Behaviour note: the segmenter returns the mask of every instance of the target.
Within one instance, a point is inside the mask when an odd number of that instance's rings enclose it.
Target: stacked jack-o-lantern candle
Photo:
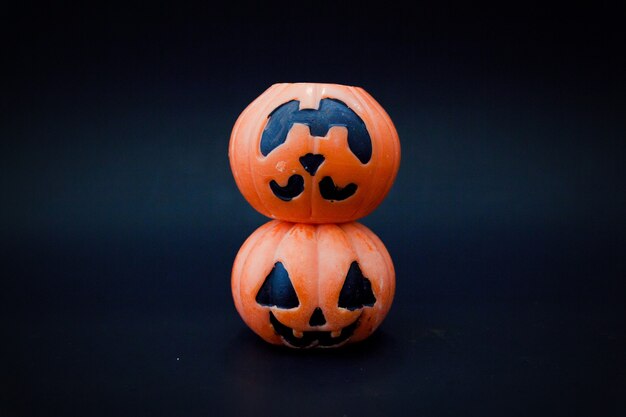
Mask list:
[[[273,85],[245,109],[236,122],[230,139],[229,154],[232,171],[239,189],[248,202],[261,213],[273,219],[259,228],[245,241],[234,262],[231,285],[236,308],[247,325],[267,342],[299,348],[336,347],[365,339],[378,327],[390,309],[395,289],[395,274],[392,261],[383,243],[371,230],[355,221],[373,211],[388,193],[396,176],[400,160],[400,145],[395,127],[383,108],[363,89],[333,84],[297,83]]]

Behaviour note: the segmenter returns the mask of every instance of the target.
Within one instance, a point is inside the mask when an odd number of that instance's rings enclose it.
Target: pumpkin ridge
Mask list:
[[[247,269],[249,268],[248,263],[251,258],[250,255],[255,252],[258,247],[263,241],[265,236],[270,232],[278,228],[282,223],[278,221],[275,221],[274,225],[266,230],[263,231],[261,235],[257,237],[255,241],[251,242],[251,246],[246,257],[243,261],[243,264],[241,268],[241,272],[237,278],[239,282],[238,285],[238,290],[239,303],[243,304],[244,297],[242,295],[242,288],[241,284],[242,276]],[[254,236],[254,234],[250,236]]]
[[[317,278],[317,284],[316,301],[318,308],[320,305],[320,284],[321,280],[319,278],[320,253],[319,242],[320,227],[315,227],[315,247],[316,259],[315,268],[316,268],[314,276]]]
[[[251,181],[258,200],[264,209],[264,211],[270,213],[272,218],[274,216],[273,212],[269,210],[264,200],[259,197],[259,190],[257,185],[255,181]],[[277,88],[278,91],[274,93],[274,95],[268,98],[263,107],[264,114],[272,103],[272,98],[279,94],[283,91],[288,88],[288,85],[282,85],[281,88]],[[250,173],[252,174],[252,167],[251,158],[253,155],[256,159],[258,150],[255,146],[255,150],[248,153],[247,161]],[[254,133],[253,137],[255,138],[253,142],[256,143],[256,132],[251,132]]]
[[[396,140],[390,141],[393,148],[392,151],[393,164],[395,168],[392,173],[388,177],[383,191],[386,190],[383,200],[390,191],[393,183],[398,173],[401,156],[401,149],[398,135],[392,120],[388,114],[381,105],[376,106],[372,106],[378,114],[381,119],[385,120],[384,124],[391,136],[395,137]],[[373,104],[377,103],[375,99],[370,94],[363,90],[360,93],[368,103]],[[371,204],[365,208],[369,211],[371,207],[377,207]],[[378,204],[379,204],[383,201],[381,200]]]
[[[359,103],[363,108],[367,108],[367,106],[362,99],[358,93],[359,92],[356,87],[347,87],[353,96]],[[363,206],[359,205],[356,205],[354,211],[351,213],[350,218],[355,218],[362,217],[356,214],[362,212]],[[377,126],[374,126],[376,132],[371,132],[370,131],[370,127],[366,124],[364,119],[364,123],[368,132],[370,132],[370,137],[374,138],[378,138],[378,131]],[[361,201],[367,201],[371,200],[372,191],[371,188],[373,187],[367,187],[366,196],[362,197]],[[374,171],[367,178],[375,178],[379,168],[380,164],[375,164]],[[372,153],[370,161],[368,163],[374,159],[375,145],[376,140],[372,139]],[[369,208],[368,204],[365,208]],[[376,203],[379,204],[380,202]]]
[[[387,272],[387,276],[393,277],[393,280],[388,283],[381,281],[381,292],[385,292],[390,294],[392,298],[395,293],[395,269],[392,261],[387,249],[384,246],[382,242],[370,229],[363,225],[355,222],[354,227],[363,232],[369,242],[374,246],[386,265]],[[387,308],[388,311],[391,306],[390,304]]]
[[[294,229],[296,229],[299,225],[294,223],[289,227],[285,233],[278,242],[279,243],[275,246],[274,255],[275,257],[278,252],[279,252],[282,246]],[[293,281],[293,277],[289,276],[297,296],[298,300],[300,300],[301,295],[299,294]],[[284,264],[284,260],[279,260],[275,258],[274,257],[273,261],[274,262],[280,262]],[[299,302],[299,306],[303,305]]]

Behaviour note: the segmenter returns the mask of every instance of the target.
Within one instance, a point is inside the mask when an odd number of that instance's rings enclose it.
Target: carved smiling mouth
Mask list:
[[[345,343],[353,334],[358,325],[359,317],[352,323],[342,329],[340,335],[333,338],[330,331],[304,331],[302,337],[296,337],[293,333],[293,329],[281,323],[270,310],[270,322],[278,334],[282,337],[285,342],[291,346],[298,348],[327,347],[333,347]]]
[[[352,196],[357,190],[358,186],[354,183],[350,183],[344,187],[338,187],[330,176],[325,176],[319,183],[319,188],[321,196],[326,200],[333,201],[342,201]],[[286,185],[284,186],[279,185],[275,180],[272,180],[269,185],[272,191],[276,197],[284,201],[289,201],[301,194],[304,190],[304,180],[302,176],[294,173],[288,180]]]

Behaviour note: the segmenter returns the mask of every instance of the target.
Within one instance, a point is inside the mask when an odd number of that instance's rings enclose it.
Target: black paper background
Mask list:
[[[296,5],[115,6],[38,4],[3,11],[0,148],[2,289],[0,296],[2,340],[0,415],[12,416],[177,415],[295,416],[472,415],[625,415],[626,331],[624,298],[626,102],[623,14],[608,5],[586,8],[524,4],[515,6],[349,5],[311,3]],[[378,332],[367,343],[337,351],[296,352],[266,345],[246,328],[234,309],[230,293],[230,267],[240,245],[265,220],[239,195],[227,161],[228,134],[240,112],[272,83],[297,81],[333,82],[362,86],[384,106],[399,130],[403,155],[399,176],[389,196],[373,214],[361,220],[386,243],[398,270],[395,305]]]

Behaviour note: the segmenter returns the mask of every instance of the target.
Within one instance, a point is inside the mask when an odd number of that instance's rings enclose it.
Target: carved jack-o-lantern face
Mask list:
[[[240,191],[255,209],[270,217],[295,222],[319,223],[352,221],[368,214],[384,199],[394,180],[399,166],[400,150],[398,137],[393,123],[378,103],[362,89],[338,85],[298,83],[274,85],[253,102],[239,117],[232,132],[229,153],[233,173]]]
[[[392,262],[386,249],[378,237],[363,225],[356,223],[313,225],[272,221],[257,229],[242,246],[235,261],[232,276],[232,290],[236,308],[248,326],[268,342],[301,348],[314,347],[334,347],[364,339],[372,333],[383,320],[391,305],[395,289],[395,276]]]

